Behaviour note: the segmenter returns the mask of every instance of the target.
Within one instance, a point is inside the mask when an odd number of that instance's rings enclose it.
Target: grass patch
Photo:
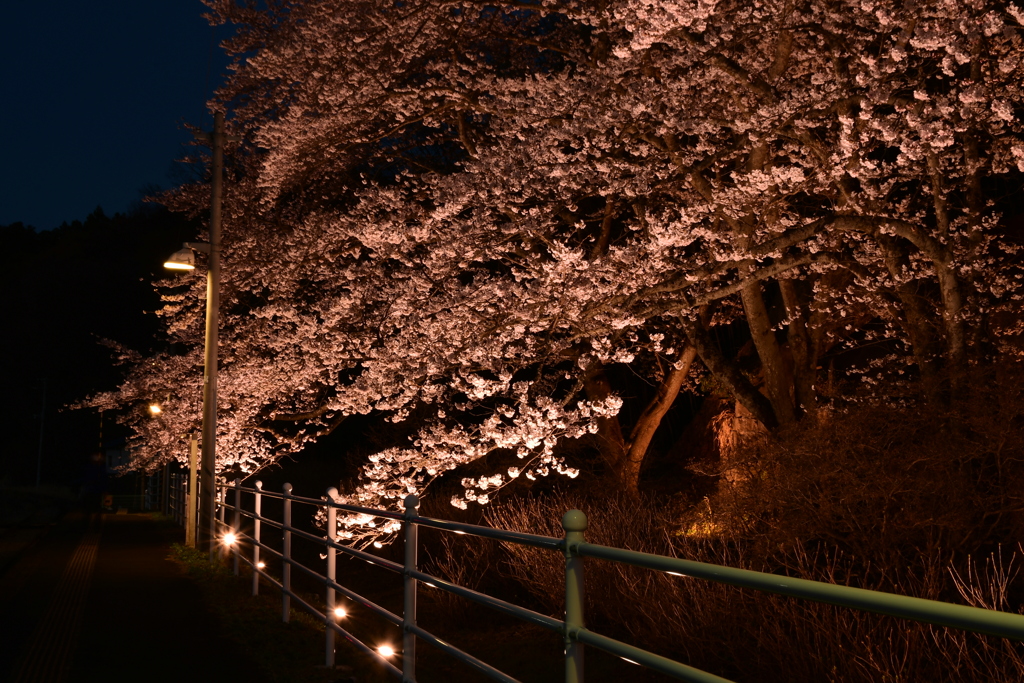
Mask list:
[[[340,683],[351,681],[374,683],[392,680],[367,657],[338,636],[336,653],[337,669],[329,670],[324,667],[324,649],[325,637],[323,624],[303,610],[292,609],[289,624],[282,621],[280,593],[269,586],[260,587],[269,594],[251,596],[251,575],[235,576],[227,564],[219,560],[210,561],[206,553],[180,544],[172,544],[170,556],[200,588],[205,602],[218,621],[222,634],[239,646],[241,653],[255,664],[271,683],[307,682],[312,683]],[[312,596],[302,596],[315,605],[317,600]]]

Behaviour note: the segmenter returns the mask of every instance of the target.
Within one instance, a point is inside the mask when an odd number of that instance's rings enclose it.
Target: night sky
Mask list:
[[[218,46],[230,29],[212,29],[201,15],[207,8],[198,0],[59,0],[43,3],[27,2],[6,4],[0,26],[0,157],[0,225],[20,222],[47,230],[67,221],[82,220],[99,204],[108,215],[128,210],[145,187],[175,185],[174,160],[182,156],[184,143],[191,139],[183,123],[212,125],[204,106],[226,71],[227,60]]]

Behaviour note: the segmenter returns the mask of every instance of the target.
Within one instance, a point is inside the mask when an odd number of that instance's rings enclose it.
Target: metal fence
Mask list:
[[[453,656],[495,680],[513,683],[517,680],[417,626],[417,585],[421,582],[555,632],[564,640],[566,683],[583,683],[583,645],[593,647],[678,679],[698,683],[730,683],[725,679],[584,628],[584,559],[616,562],[680,577],[689,577],[1017,640],[1024,640],[1024,615],[1008,613],[620,549],[584,542],[587,518],[580,510],[568,510],[562,518],[563,538],[535,535],[419,516],[417,496],[407,496],[403,513],[337,503],[338,491],[331,487],[324,499],[293,496],[291,484],[285,484],[281,493],[265,492],[258,481],[253,488],[242,487],[237,479],[233,485],[218,484],[218,537],[231,551],[236,575],[241,561],[252,567],[252,594],[258,594],[261,578],[281,591],[283,621],[289,621],[293,601],[323,622],[326,630],[325,664],[334,667],[336,634],[376,659],[404,683],[416,681],[416,644],[419,639]],[[417,564],[419,527],[531,546],[562,554],[565,559],[565,619],[559,620],[419,571]],[[404,584],[404,608],[399,616],[336,582],[337,552],[401,574]],[[338,543],[336,517],[338,511],[401,522],[404,539],[404,562],[399,563]],[[336,614],[338,593],[400,628],[404,638],[401,652],[369,646],[343,628],[341,614]],[[312,534],[292,526],[292,504],[306,505],[326,510],[326,536]],[[292,537],[302,538],[323,547],[326,561],[322,573],[295,560],[292,551]],[[322,607],[310,603],[292,589],[292,569],[302,572],[325,587]],[[261,513],[264,497],[282,501],[282,521],[272,520]],[[267,545],[261,535],[263,523],[281,531],[281,551]],[[268,575],[262,556],[265,552],[281,561],[281,580]],[[243,493],[252,500],[253,509],[243,509]]]
[[[168,479],[167,496],[166,500],[167,506],[167,514],[178,524],[182,526],[186,526],[186,503],[188,478],[186,472],[171,471],[167,475]]]

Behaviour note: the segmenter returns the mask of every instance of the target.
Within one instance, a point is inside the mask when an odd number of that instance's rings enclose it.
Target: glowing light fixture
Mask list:
[[[264,569],[265,567],[266,566],[264,562],[261,561],[257,563],[257,568],[260,569]]]
[[[382,656],[386,658],[391,657],[395,655],[395,650],[391,647],[387,645],[382,645],[378,647],[378,653]]]
[[[159,415],[162,411],[161,407],[157,404],[149,404],[148,408],[149,412],[153,415]]]
[[[236,543],[237,539],[236,534],[229,532],[224,535],[223,540],[224,544],[228,546],[232,546]]]
[[[342,619],[346,617],[347,613],[345,609],[341,607],[336,607],[334,610],[334,616],[339,619]]]
[[[179,270],[195,270],[195,254],[191,248],[182,248],[169,257],[164,264],[164,268]]]

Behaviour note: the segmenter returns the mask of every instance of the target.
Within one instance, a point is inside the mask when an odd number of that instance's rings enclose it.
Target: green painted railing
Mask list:
[[[362,651],[373,656],[405,683],[416,682],[416,643],[419,639],[449,654],[495,680],[516,683],[513,678],[419,627],[416,620],[418,582],[462,597],[560,634],[565,644],[565,682],[583,683],[584,645],[600,649],[631,662],[692,683],[729,683],[726,679],[586,629],[584,618],[584,558],[610,561],[681,577],[693,578],[1016,640],[1024,640],[1024,619],[1022,615],[807,580],[586,543],[587,518],[581,510],[570,510],[562,517],[563,538],[535,535],[418,516],[418,497],[407,496],[404,513],[340,504],[337,489],[328,489],[326,500],[293,496],[291,484],[285,484],[281,495],[264,491],[259,481],[254,488],[243,488],[237,479],[232,486],[221,486],[219,523],[223,539],[229,539],[236,575],[241,559],[253,568],[253,595],[258,593],[261,577],[282,592],[283,619],[288,622],[292,599],[324,622],[326,629],[326,665],[335,665],[335,634],[339,634]],[[565,555],[565,619],[559,620],[417,570],[418,526],[541,548]],[[337,510],[402,522],[404,537],[404,563],[398,563],[338,543],[336,532]],[[336,556],[340,552],[403,575],[404,584],[403,614],[399,616],[336,582]],[[403,630],[403,652],[371,648],[343,628],[335,611],[338,592]],[[290,525],[293,502],[326,509],[328,537],[311,534]],[[326,548],[325,575],[293,560],[290,541],[294,535]],[[323,612],[292,591],[290,569],[296,568],[326,586]],[[283,500],[283,519],[281,523],[261,515],[263,496]],[[261,525],[265,523],[282,530],[283,542],[280,551],[261,542]],[[282,561],[282,580],[270,577],[259,557],[264,550]],[[242,494],[253,496],[253,510],[242,509]],[[242,529],[243,517],[252,520],[251,534]],[[234,513],[231,524],[224,521],[227,509]],[[234,493],[234,505],[227,505],[227,492]],[[251,550],[248,556],[242,552],[247,544]],[[401,659],[400,669],[393,661]]]

